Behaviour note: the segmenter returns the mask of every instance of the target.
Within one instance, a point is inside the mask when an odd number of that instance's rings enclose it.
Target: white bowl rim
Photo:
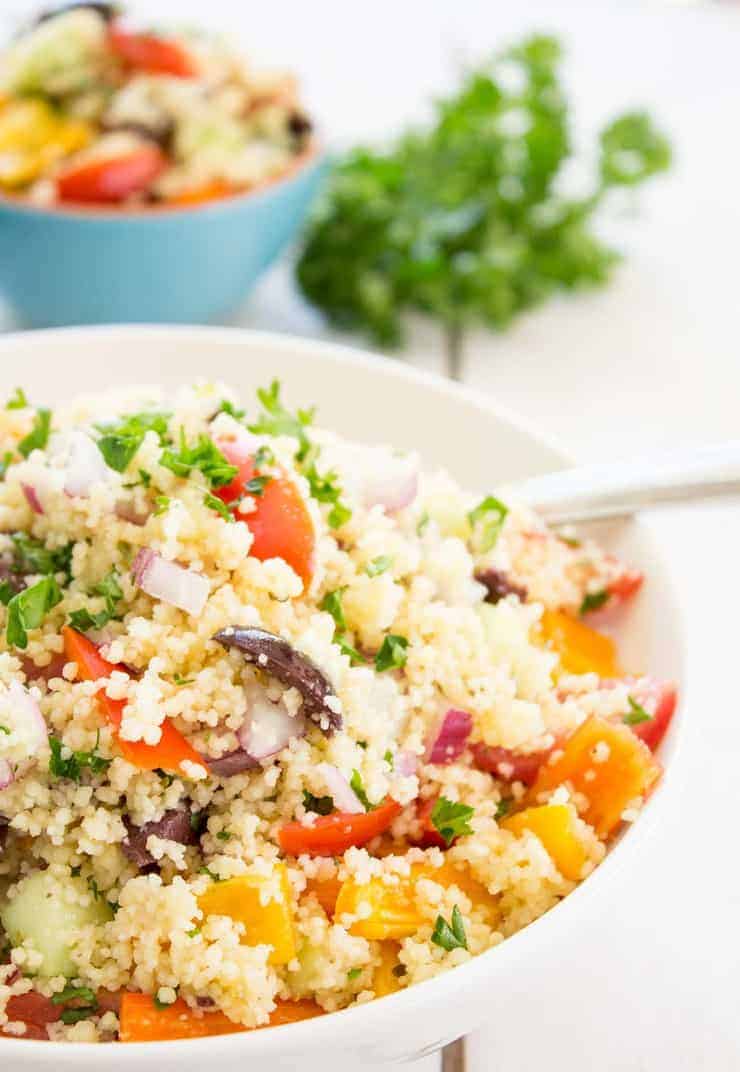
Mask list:
[[[464,973],[468,985],[483,983],[495,958],[496,972],[505,972],[507,963],[558,927],[566,930],[583,902],[600,895],[607,904],[606,892],[621,867],[631,861],[633,867],[666,807],[669,795],[665,790],[676,761],[676,741],[681,739],[689,689],[686,654],[686,634],[672,576],[667,576],[667,612],[675,615],[680,664],[684,669],[678,708],[668,736],[674,748],[669,768],[633,828],[613,846],[593,873],[552,909],[498,945],[450,971],[383,998],[315,1018],[277,1027],[168,1042],[114,1043],[118,1060],[135,1062],[145,1057],[176,1061],[188,1055],[205,1057],[206,1046],[217,1047],[225,1059],[279,1057],[283,1049],[310,1051],[351,1046],[362,1024],[363,1034],[392,1015],[395,1022],[447,991],[453,999],[456,980]],[[571,456],[554,438],[544,436],[525,419],[473,389],[365,349],[334,342],[242,328],[193,325],[132,324],[40,329],[32,332],[12,332],[0,337],[0,356],[4,347],[34,347],[36,341],[87,339],[110,335],[136,340],[155,334],[206,341],[242,342],[247,339],[265,349],[290,346],[307,357],[369,369],[416,384],[439,394],[451,394],[498,421],[506,422],[561,458],[566,465]],[[34,1067],[43,1063],[90,1068],[102,1061],[100,1046],[79,1042],[52,1043],[40,1040],[0,1038],[0,1060],[21,1059]]]

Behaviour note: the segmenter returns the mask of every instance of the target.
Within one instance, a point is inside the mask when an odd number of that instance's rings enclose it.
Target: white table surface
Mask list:
[[[673,134],[677,158],[673,172],[640,197],[638,212],[623,213],[608,225],[627,257],[611,288],[572,300],[558,300],[522,320],[503,337],[478,333],[468,341],[465,380],[522,414],[581,458],[610,458],[654,448],[735,437],[740,379],[736,324],[739,239],[740,4],[686,6],[659,2],[513,4],[499,0],[377,0],[369,5],[274,0],[268,5],[209,0],[208,17],[225,28],[236,26],[255,57],[266,56],[301,71],[309,99],[335,144],[382,136],[423,111],[424,98],[449,84],[460,64],[483,56],[499,42],[526,29],[553,29],[568,39],[568,81],[577,102],[579,134],[590,135],[619,109],[647,105]],[[740,860],[738,844],[740,727],[736,681],[740,504],[668,512],[653,520],[679,577],[689,629],[691,681],[689,726],[668,787],[675,805],[616,902],[604,907],[613,939],[602,948],[603,919],[583,920],[584,933],[594,935],[567,964],[547,964],[521,1001],[517,1022],[499,1034],[495,1025],[496,993],[491,993],[491,1025],[467,1041],[468,1072],[593,1072],[681,1072],[700,1068],[720,1072],[739,1069]],[[233,322],[299,334],[335,337],[298,298],[285,265],[268,275]],[[406,359],[433,370],[443,367],[437,331],[421,324],[414,329]],[[147,15],[201,19],[202,0],[139,1],[130,5]],[[2,15],[33,9],[25,0],[2,0]]]

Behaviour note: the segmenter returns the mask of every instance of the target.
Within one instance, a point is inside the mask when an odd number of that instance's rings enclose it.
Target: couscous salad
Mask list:
[[[0,1034],[17,1039],[130,1042],[194,1037],[282,1024],[370,1001],[444,972],[499,944],[554,906],[599,864],[620,827],[635,820],[662,772],[655,753],[673,715],[675,688],[622,666],[609,630],[641,585],[642,577],[575,533],[550,531],[502,487],[483,497],[467,493],[443,473],[423,474],[417,456],[342,440],[317,426],[312,410],[295,409],[276,383],[243,400],[221,384],[201,383],[168,394],[147,388],[79,400],[51,412],[17,389],[0,411]]]

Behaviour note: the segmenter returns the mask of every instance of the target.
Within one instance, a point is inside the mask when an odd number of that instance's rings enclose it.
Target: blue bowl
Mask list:
[[[24,326],[38,327],[119,322],[205,322],[231,312],[298,230],[325,171],[325,160],[314,152],[291,173],[260,190],[189,208],[146,208],[136,211],[80,207],[39,208],[19,199],[0,198],[0,291]]]

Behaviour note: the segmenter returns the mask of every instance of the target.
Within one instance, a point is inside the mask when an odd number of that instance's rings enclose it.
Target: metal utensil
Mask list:
[[[513,490],[517,498],[533,507],[552,525],[600,519],[627,517],[643,509],[740,493],[740,440],[726,443],[648,456],[632,460],[581,467],[554,472],[518,483]]]

